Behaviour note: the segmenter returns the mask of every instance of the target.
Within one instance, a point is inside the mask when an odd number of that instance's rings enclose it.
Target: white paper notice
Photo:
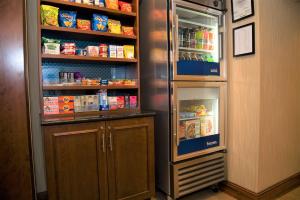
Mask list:
[[[253,26],[250,25],[239,29],[236,29],[234,32],[234,55],[239,55],[243,54],[250,53],[253,51],[253,41],[252,43],[253,37],[252,35],[253,31]]]
[[[251,0],[232,0],[233,8],[233,19],[236,20],[237,20],[246,16],[248,16],[252,14]]]

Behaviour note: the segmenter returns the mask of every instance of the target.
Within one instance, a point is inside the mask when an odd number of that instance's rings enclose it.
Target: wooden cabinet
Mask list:
[[[84,199],[95,200],[115,200],[120,199],[124,200],[147,199],[154,195],[155,191],[154,186],[154,148],[153,121],[152,117],[147,117],[143,118],[139,118],[98,122],[61,125],[44,126],[45,142],[45,149],[47,168],[47,176],[49,200],[80,200]]]
[[[135,199],[139,200],[149,198],[154,192],[154,162],[153,121],[149,118],[134,119],[136,120],[128,119],[130,120],[111,121],[106,123],[106,128],[109,140],[108,151],[108,166],[109,190],[110,200],[128,200]]]

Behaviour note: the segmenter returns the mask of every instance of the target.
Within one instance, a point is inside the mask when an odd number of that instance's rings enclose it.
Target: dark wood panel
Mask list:
[[[44,127],[45,139],[45,149],[47,165],[47,177],[49,197],[50,200],[83,200],[81,199],[97,200],[101,199],[105,200],[107,197],[107,185],[105,184],[107,180],[106,163],[106,150],[103,142],[105,138],[105,125],[104,121],[99,123],[93,123],[70,125]]]
[[[0,23],[1,28],[0,35],[0,103],[1,107],[0,126],[0,199],[11,200],[21,199],[26,200],[32,199],[33,194],[32,183],[32,177],[30,145],[29,122],[27,104],[26,79],[25,57],[24,32],[24,10],[25,0],[0,0],[0,7],[1,12]]]
[[[141,119],[120,120],[107,122],[107,135],[108,139],[107,143],[108,159],[109,189],[109,199],[114,200],[122,199],[123,200],[145,199],[154,196],[154,153],[153,130],[153,123],[152,118],[139,118]]]

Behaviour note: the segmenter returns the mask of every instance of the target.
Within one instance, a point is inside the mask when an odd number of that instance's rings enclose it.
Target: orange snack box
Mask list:
[[[62,114],[70,114],[74,113],[74,96],[59,96],[58,99],[59,109],[59,113]]]

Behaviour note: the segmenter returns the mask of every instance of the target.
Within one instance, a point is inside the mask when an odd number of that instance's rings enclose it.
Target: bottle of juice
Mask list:
[[[208,34],[208,42],[209,40],[208,50],[214,50],[214,34],[211,30]]]
[[[203,31],[200,29],[196,29],[196,48],[198,49],[202,49],[203,48],[202,44],[203,36]]]
[[[207,29],[204,29],[203,38],[203,48],[204,50],[208,50],[209,49],[208,45],[208,41],[209,33]]]

